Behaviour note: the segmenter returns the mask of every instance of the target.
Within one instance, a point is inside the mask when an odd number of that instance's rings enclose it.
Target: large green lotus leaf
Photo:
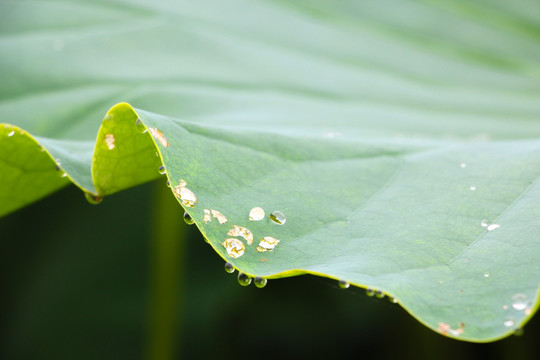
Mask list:
[[[540,5],[532,1],[380,1],[215,1],[182,2],[161,0],[92,2],[10,1],[0,2],[0,122],[0,214],[8,213],[72,182],[84,190],[91,201],[161,176],[212,246],[226,260],[248,275],[274,278],[311,273],[383,291],[428,327],[445,335],[468,341],[491,341],[508,335],[524,325],[538,307],[540,218],[540,127],[538,116],[540,112]],[[251,221],[248,214],[256,206],[266,211],[262,221]],[[279,226],[269,218],[273,211],[282,211],[287,220]]]

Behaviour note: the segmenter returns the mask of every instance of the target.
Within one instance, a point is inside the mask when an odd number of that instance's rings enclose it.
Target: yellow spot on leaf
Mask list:
[[[212,209],[211,212],[212,216],[217,219],[220,224],[223,224],[227,222],[228,221],[226,217],[220,212]]]
[[[259,252],[273,251],[275,247],[281,241],[275,238],[268,236],[260,240],[258,247],[255,249]]]
[[[249,246],[253,243],[253,236],[252,232],[248,229],[244,227],[236,226],[238,225],[233,225],[233,228],[229,230],[227,234],[231,236],[243,236]]]
[[[243,255],[245,251],[245,247],[244,243],[240,240],[235,238],[229,238],[222,242],[222,244],[225,248],[229,256],[233,258],[237,258]]]
[[[115,148],[115,138],[113,134],[107,134],[105,137],[105,142],[109,150],[111,150]]]
[[[148,130],[154,138],[160,142],[164,147],[168,147],[169,145],[169,144],[164,135],[161,131],[156,128],[148,128]]]

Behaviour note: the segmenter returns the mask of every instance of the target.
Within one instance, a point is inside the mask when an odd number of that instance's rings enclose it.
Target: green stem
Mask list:
[[[152,210],[153,232],[151,238],[151,272],[149,326],[149,330],[146,359],[155,360],[170,360],[176,358],[175,354],[178,350],[177,346],[179,342],[178,309],[182,307],[179,291],[183,284],[182,271],[181,266],[182,262],[183,242],[186,230],[182,220],[183,211],[168,188],[164,184],[157,182],[155,190],[155,199]]]

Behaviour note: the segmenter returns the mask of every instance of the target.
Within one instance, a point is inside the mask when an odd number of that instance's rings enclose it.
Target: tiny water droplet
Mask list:
[[[515,324],[515,320],[513,318],[509,317],[507,317],[504,322],[504,326],[509,327],[513,326]]]
[[[96,195],[90,194],[92,193],[85,192],[85,197],[87,201],[91,204],[96,205],[102,202],[103,198],[102,196]]]
[[[65,172],[63,173],[62,173],[61,177],[64,178],[68,176],[69,175]]]
[[[267,284],[267,279],[265,278],[259,277],[255,277],[254,282],[255,286],[258,288],[264,288]]]
[[[376,291],[375,292],[375,296],[380,299],[384,298],[385,296],[385,295],[382,291],[378,290]]]
[[[486,272],[486,273],[483,274],[484,277],[487,278],[491,275],[490,274]]]
[[[191,225],[195,222],[188,212],[184,212],[183,218],[185,222],[187,225]]]
[[[249,215],[249,220],[252,221],[258,221],[262,220],[265,216],[265,213],[263,209],[259,207],[255,207],[251,209]]]
[[[389,296],[388,299],[391,303],[396,304],[398,303],[398,299],[394,297]]]
[[[476,186],[470,186],[470,190],[473,191],[477,190],[476,189]]]
[[[523,335],[524,333],[524,329],[522,328],[519,328],[515,329],[515,330],[513,334],[514,336],[518,336],[518,337]]]
[[[61,165],[60,161],[57,161],[55,167],[56,171],[59,171],[61,169]]]
[[[462,168],[466,168],[467,164],[466,166],[466,163],[461,163],[460,166]]]
[[[285,224],[286,220],[286,217],[282,212],[278,211],[273,211],[269,216],[270,219],[275,223],[279,225],[281,225]]]
[[[238,283],[242,286],[247,286],[251,284],[252,280],[252,278],[245,274],[241,272],[239,272],[238,277]]]
[[[227,262],[226,262],[224,266],[225,271],[230,274],[233,273],[234,273],[235,269],[233,265],[231,263]]]
[[[484,218],[481,222],[481,226],[483,227],[487,227],[489,224],[489,222],[485,219]]]
[[[375,294],[375,290],[371,288],[367,288],[369,289],[366,289],[366,295],[370,297],[373,297]]]
[[[346,289],[350,287],[350,285],[347,281],[343,280],[339,280],[338,284],[341,289]]]
[[[527,297],[525,294],[519,293],[515,294],[512,298],[512,307],[516,310],[521,311],[526,309],[528,305]]]
[[[169,187],[170,189],[171,185],[171,184],[169,180],[167,180],[166,183],[167,187]]]
[[[147,128],[145,126],[142,122],[140,118],[139,117],[136,121],[136,128],[138,132],[143,134],[147,132]]]
[[[159,167],[158,170],[159,174],[164,175],[166,173],[166,169],[164,165],[163,165]]]
[[[7,134],[8,137],[12,137],[15,133],[15,131],[13,130]]]

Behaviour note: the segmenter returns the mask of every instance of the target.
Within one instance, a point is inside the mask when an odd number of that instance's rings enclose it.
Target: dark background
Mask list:
[[[540,359],[539,345],[540,323],[538,316],[525,327],[524,334],[488,344],[465,343],[446,338],[426,328],[399,307],[384,299],[369,298],[359,289],[340,290],[333,281],[309,276],[273,280],[263,289],[239,286],[234,275],[226,274],[223,261],[203,240],[195,227],[188,227],[181,219],[182,211],[161,181],[142,186],[108,197],[98,206],[88,204],[80,190],[71,186],[45,199],[0,219],[2,292],[0,298],[0,359],[137,359],[320,358],[474,359],[481,356],[493,359]],[[164,282],[166,291],[159,293],[156,254],[160,248],[156,241],[160,234],[171,242],[165,253],[176,265],[165,272],[172,275]],[[160,228],[161,218],[178,220]],[[179,225],[182,236],[173,231]],[[163,322],[154,325],[159,316]]]

